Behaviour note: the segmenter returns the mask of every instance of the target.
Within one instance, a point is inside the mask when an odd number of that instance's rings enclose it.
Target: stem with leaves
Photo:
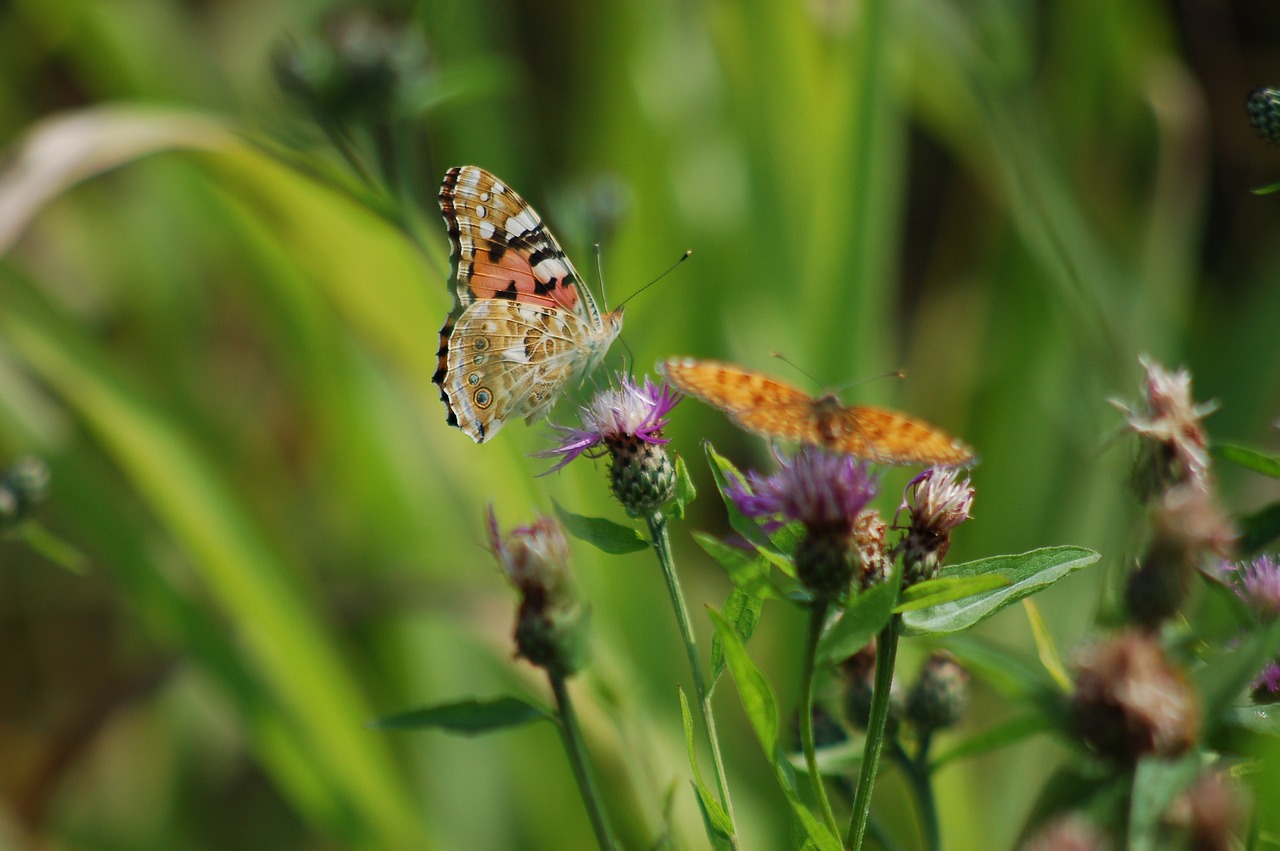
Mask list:
[[[734,829],[731,841],[734,848],[738,847],[737,830],[714,718],[711,708],[711,697],[699,661],[693,629],[670,547],[666,518],[660,510],[647,515],[646,520],[656,554],[662,568],[671,601],[681,632],[694,682],[699,709],[707,735],[719,795],[725,811]]]
[[[818,643],[830,604],[827,599],[814,601],[811,611],[807,638],[802,665],[802,701],[800,710],[801,739],[807,768],[814,793],[819,803],[823,819],[834,836],[839,836],[839,828],[835,819],[817,763],[813,726],[813,689]]]
[[[604,851],[616,851],[617,847],[586,757],[586,750],[564,676],[548,671],[548,677],[554,693],[559,713],[559,726],[568,757],[589,815],[599,846]]]
[[[875,778],[884,742],[890,705],[890,696],[901,622],[901,615],[894,615],[878,636],[874,686],[864,750],[845,847],[857,851],[861,849],[866,830]]]

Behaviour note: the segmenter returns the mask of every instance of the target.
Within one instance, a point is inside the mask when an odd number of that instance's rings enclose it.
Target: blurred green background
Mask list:
[[[53,494],[40,522],[89,557],[84,576],[61,570],[15,540],[0,541],[0,849],[573,848],[592,842],[559,742],[548,725],[475,740],[366,731],[366,719],[419,705],[516,691],[546,698],[535,671],[510,659],[514,598],[482,545],[485,503],[509,526],[551,506],[623,519],[606,493],[603,462],[534,481],[549,430],[514,425],[483,448],[447,426],[432,376],[437,331],[448,308],[447,245],[433,202],[444,169],[469,162],[494,171],[536,205],[591,281],[597,240],[610,304],[647,282],[688,248],[694,259],[631,304],[613,366],[680,354],[720,357],[786,375],[769,353],[782,352],[826,384],[840,385],[904,367],[907,379],[860,382],[845,399],[893,405],[940,424],[978,447],[976,518],[957,535],[952,560],[1068,542],[1100,549],[1104,562],[1036,599],[1064,652],[1089,631],[1110,572],[1134,553],[1126,447],[1112,441],[1120,416],[1106,398],[1137,395],[1139,352],[1194,370],[1196,397],[1223,402],[1208,424],[1215,437],[1276,450],[1280,394],[1280,200],[1247,191],[1280,180],[1280,151],[1253,136],[1242,103],[1253,86],[1280,84],[1280,11],[1273,2],[922,0],[435,2],[384,8],[423,40],[389,136],[353,135],[371,162],[389,138],[400,200],[372,198],[272,77],[271,53],[337,27],[328,3],[278,0],[11,0],[0,16],[0,463],[36,451],[53,469]],[[662,832],[667,792],[678,847],[704,847],[682,751],[675,684],[689,680],[656,563],[644,554],[612,559],[578,546],[578,574],[594,608],[595,664],[577,686],[591,745],[627,846],[644,847]],[[942,772],[939,793],[949,848],[1009,847],[1060,748],[1043,738]],[[687,592],[707,647],[704,605],[721,605],[729,585],[684,534],[724,526],[698,442],[706,438],[742,466],[768,464],[765,447],[698,403],[683,403],[668,433],[703,491],[690,522],[674,529]],[[784,806],[727,682],[715,703],[746,847],[781,848],[789,835]],[[770,606],[751,647],[789,714],[795,705],[802,618]],[[1238,512],[1277,498],[1274,484],[1222,471],[1223,501]],[[877,816],[909,833],[909,800],[891,772],[877,792]],[[1015,607],[983,627],[987,637],[1031,651],[1026,616]],[[997,725],[1011,710],[980,684],[966,734]],[[886,477],[882,508],[892,511],[908,472]]]

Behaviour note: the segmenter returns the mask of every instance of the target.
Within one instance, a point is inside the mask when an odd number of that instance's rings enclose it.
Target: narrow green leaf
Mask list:
[[[1259,552],[1280,538],[1280,502],[1274,502],[1240,520],[1241,534],[1239,544],[1240,554],[1249,555]]]
[[[1134,773],[1129,818],[1127,848],[1131,851],[1154,851],[1157,847],[1157,833],[1163,816],[1174,797],[1189,785],[1200,772],[1200,755],[1194,752],[1178,760],[1170,761],[1147,757],[1140,761]]]
[[[1086,548],[1071,546],[1060,546],[1040,549],[1020,554],[993,557],[946,568],[949,576],[968,577],[992,574],[1007,578],[1009,585],[954,601],[907,613],[903,617],[904,635],[949,634],[964,630],[984,620],[1004,608],[1056,582],[1062,578],[1099,560],[1099,554]]]
[[[1063,715],[1063,692],[1049,672],[1033,658],[1005,647],[987,638],[967,634],[950,636],[946,643],[947,650],[957,657],[971,673],[1008,699],[1036,708],[1045,717],[1056,720]]]
[[[898,592],[902,568],[896,567],[890,580],[863,591],[851,600],[839,618],[827,630],[820,640],[818,648],[818,660],[823,663],[833,663],[841,661],[856,653],[887,625],[892,615]]]
[[[898,613],[917,610],[958,600],[1010,585],[1012,580],[1000,574],[984,574],[966,577],[954,576],[943,577],[918,583],[904,590],[901,595],[901,604],[894,610]]]
[[[722,610],[722,616],[733,628],[744,644],[749,640],[755,629],[762,611],[763,599],[735,586]],[[725,666],[724,649],[718,633],[713,633],[711,648],[711,671],[708,689],[713,688]]]
[[[591,544],[606,553],[613,555],[620,555],[649,549],[650,543],[635,529],[604,518],[590,517],[575,514],[566,510],[553,500],[553,506],[557,515],[571,536]]]
[[[686,507],[694,501],[697,491],[683,457],[677,454],[675,458],[676,483],[675,494],[668,511],[672,519],[681,520],[686,516]]]
[[[1275,658],[1280,642],[1280,620],[1265,628],[1245,633],[1232,648],[1208,660],[1207,664],[1195,671],[1194,676],[1204,703],[1205,717],[1211,725],[1239,700],[1245,688],[1270,660]]]
[[[730,625],[719,613],[709,609],[709,614],[723,643],[727,665],[737,686],[744,709],[762,747],[774,769],[776,778],[806,836],[824,851],[840,851],[840,843],[819,820],[810,813],[798,796],[787,761],[778,749],[779,722],[777,705],[770,685],[749,657],[741,640]]]
[[[1213,454],[1245,468],[1273,478],[1280,479],[1280,457],[1269,455],[1258,450],[1246,447],[1228,444],[1217,444],[1212,447]]]
[[[72,544],[55,535],[35,520],[27,520],[13,530],[13,535],[22,540],[34,551],[55,564],[77,575],[83,575],[87,573],[89,562],[89,557]]]
[[[366,726],[376,730],[406,730],[435,729],[451,733],[472,736],[522,726],[538,720],[555,720],[553,714],[545,708],[516,697],[503,697],[489,700],[474,699],[422,708],[373,720]]]
[[[728,840],[733,834],[733,825],[727,814],[706,785],[700,773],[697,761],[692,717],[690,712],[687,698],[682,688],[678,687],[688,757],[693,774],[693,782],[702,814],[707,835],[713,846],[717,848],[727,848],[732,846]]]
[[[1264,196],[1280,192],[1280,182],[1279,182],[1250,190],[1251,193],[1260,196]]]
[[[726,662],[738,689],[744,709],[762,747],[772,761],[775,756],[779,733],[779,722],[777,705],[770,685],[748,655],[742,640],[731,624],[715,610],[708,609],[724,649]]]
[[[983,732],[970,737],[933,760],[930,765],[930,771],[934,771],[953,761],[983,755],[1013,744],[1038,733],[1051,731],[1054,727],[1050,720],[1043,715],[1031,714],[1002,723]]]
[[[732,546],[704,533],[694,532],[693,537],[696,543],[723,568],[736,588],[754,596],[784,599],[784,592],[775,586],[771,579],[768,562],[755,551],[748,551]]]
[[[730,526],[737,532],[754,545],[771,548],[772,544],[756,522],[742,513],[729,495],[729,486],[743,483],[744,477],[732,463],[717,453],[710,442],[705,442],[704,449],[715,483],[725,505]]]

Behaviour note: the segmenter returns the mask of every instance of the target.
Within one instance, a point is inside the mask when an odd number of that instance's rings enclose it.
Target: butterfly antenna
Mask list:
[[[594,245],[598,280],[600,283],[601,299],[605,312],[608,312],[607,303],[607,294],[604,283],[602,265],[602,252],[600,243],[596,242]]]
[[[840,386],[833,391],[838,394],[852,387],[886,378],[905,379],[907,374],[903,368],[898,369],[868,378],[857,379],[846,383]]]
[[[824,386],[822,382],[801,367],[781,352],[772,352],[771,357],[779,360],[810,380],[815,386],[820,387]]]
[[[617,309],[621,309],[625,304],[647,289],[660,281],[676,269],[677,267],[691,256],[692,250],[687,250],[678,260],[662,273],[652,280],[638,289],[620,303]]]

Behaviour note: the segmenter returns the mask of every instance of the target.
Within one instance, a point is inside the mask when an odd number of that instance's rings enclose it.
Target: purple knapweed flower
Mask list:
[[[851,456],[828,453],[814,447],[804,447],[794,455],[780,459],[780,468],[769,477],[750,472],[744,481],[731,483],[727,491],[735,506],[746,516],[764,521],[765,530],[773,529],[797,521],[806,529],[794,555],[798,578],[819,598],[833,599],[847,593],[852,575],[855,549],[854,532],[858,517],[878,490],[878,481],[870,472],[869,465]]]
[[[904,561],[904,581],[909,584],[936,577],[950,544],[952,531],[969,517],[975,492],[967,475],[962,480],[958,469],[934,467],[911,479],[904,491],[903,499],[895,516],[895,526],[904,510],[909,516],[906,535],[899,545]]]
[[[1191,395],[1191,373],[1185,369],[1170,371],[1143,355],[1139,360],[1145,371],[1142,400],[1131,407],[1116,399],[1110,401],[1126,414],[1128,427],[1142,438],[1138,459],[1134,466],[1133,482],[1141,498],[1145,500],[1182,482],[1190,482],[1201,488],[1209,488],[1209,458],[1206,448],[1208,441],[1200,420],[1217,408],[1216,403],[1196,404]]]
[[[611,459],[611,485],[614,493],[627,511],[636,516],[650,514],[671,499],[675,489],[675,470],[664,448],[667,441],[661,431],[669,423],[669,414],[683,396],[664,381],[656,385],[647,375],[639,385],[629,375],[619,375],[615,384],[600,391],[589,404],[579,409],[581,427],[551,425],[560,435],[559,443],[550,449],[534,453],[534,457],[561,457],[544,475],[560,469],[581,455],[594,458],[607,453]]]

